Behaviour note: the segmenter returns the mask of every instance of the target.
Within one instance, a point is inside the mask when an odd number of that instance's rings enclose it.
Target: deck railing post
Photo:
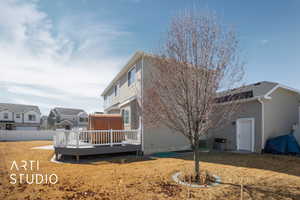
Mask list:
[[[136,130],[136,138],[137,142],[140,142],[141,138],[141,128],[140,128]]]
[[[113,133],[111,128],[110,130],[110,146],[113,146],[113,134],[111,133]]]

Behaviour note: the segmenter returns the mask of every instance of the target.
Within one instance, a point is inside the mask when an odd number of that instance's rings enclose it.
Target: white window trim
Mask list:
[[[133,71],[133,70],[136,70],[136,65],[132,65],[134,66],[130,68],[127,73],[127,82],[128,88],[130,86],[135,82],[136,78],[135,76],[134,81],[129,84],[129,72]],[[135,75],[136,75],[136,71],[135,71]]]
[[[119,88],[117,83],[115,86],[114,84],[114,96],[116,97],[118,94],[118,90]]]
[[[28,114],[28,121],[35,121],[37,120],[37,116],[34,114]],[[31,120],[30,117],[31,116],[35,116],[33,117],[34,119],[35,120]]]
[[[131,117],[130,109],[128,108],[123,108],[125,109],[122,109],[121,113],[124,112],[124,115],[127,110],[128,114],[128,123],[125,122],[125,117],[124,120],[124,124],[126,125],[130,125],[131,123],[130,115]],[[124,117],[123,115],[122,117]]]
[[[9,113],[5,112],[4,114],[3,112],[3,119],[9,119]]]
[[[236,120],[236,138],[237,146],[237,150],[240,150],[239,145],[240,145],[239,134],[239,122],[243,120],[250,120],[252,123],[252,134],[251,132],[252,136],[251,151],[254,152],[255,142],[255,119],[253,118],[240,118]]]

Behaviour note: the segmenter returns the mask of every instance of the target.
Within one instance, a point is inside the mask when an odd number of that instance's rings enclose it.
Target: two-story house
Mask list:
[[[154,65],[152,61],[153,57],[152,55],[141,52],[136,52],[130,60],[126,64],[110,83],[101,94],[104,100],[104,112],[114,114],[122,114],[125,129],[139,129],[140,127],[142,137],[141,138],[142,150],[145,154],[156,152],[166,151],[185,150],[191,148],[186,138],[179,133],[175,133],[169,129],[163,126],[153,127],[148,127],[144,126],[142,117],[139,113],[140,108],[142,105],[143,93],[146,89],[151,78],[151,70],[153,69]]]
[[[48,116],[48,127],[54,129],[63,129],[82,128],[87,128],[88,122],[88,115],[85,111],[81,109],[67,108],[56,107],[56,108],[51,109],[51,110]]]
[[[5,103],[0,103],[0,129],[3,130],[38,130],[40,127],[40,118],[41,114],[40,110],[38,106],[30,105],[15,104]]]
[[[268,139],[289,133],[292,129],[296,129],[293,134],[300,140],[300,127],[299,123],[300,115],[300,91],[274,82],[263,81],[257,83],[248,85],[232,90],[219,93],[218,103],[226,105],[232,96],[237,96],[240,102],[240,107],[233,116],[231,121],[222,126],[211,129],[211,134],[206,139],[209,145],[213,144],[216,140],[220,138],[226,142],[224,150],[239,150],[255,152],[262,152]],[[141,138],[142,150],[145,154],[156,152],[182,150],[191,148],[188,141],[180,134],[170,130],[162,125],[155,127],[146,127],[141,116],[138,111],[140,107],[137,105],[143,106],[143,95],[150,86],[151,70],[156,66],[152,61],[154,57],[143,52],[137,52],[121,70],[102,93],[104,100],[104,109],[105,113],[118,113],[123,115],[124,127],[127,129],[141,129]]]

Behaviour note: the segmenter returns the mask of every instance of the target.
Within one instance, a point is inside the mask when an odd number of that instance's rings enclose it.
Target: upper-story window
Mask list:
[[[4,113],[4,117],[3,115],[4,119],[8,119],[8,113]]]
[[[118,92],[118,85],[115,85],[114,88],[114,96],[117,96]]]
[[[20,114],[16,114],[16,118],[19,119],[20,119],[21,115],[20,117]]]
[[[136,76],[135,78],[136,74],[136,69],[134,66],[128,73],[128,86],[129,86],[133,83],[134,83]]]
[[[28,116],[28,120],[31,121],[36,121],[36,116],[32,114],[29,114]]]

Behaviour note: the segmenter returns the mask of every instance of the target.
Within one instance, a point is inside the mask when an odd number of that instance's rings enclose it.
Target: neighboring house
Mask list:
[[[38,106],[28,105],[16,104],[4,103],[0,103],[0,129],[3,130],[38,130],[40,127],[40,119],[41,113]]]
[[[86,128],[88,124],[88,115],[84,110],[80,109],[66,108],[56,107],[51,110],[48,117],[48,127],[52,129],[63,129],[82,128]]]
[[[48,129],[48,117],[46,116],[42,116],[40,122],[41,126],[40,124],[41,129],[45,130]]]
[[[209,141],[213,142],[215,138],[226,138],[225,149],[230,150],[242,150],[254,152],[261,152],[264,148],[266,141],[271,138],[290,133],[294,125],[298,124],[299,122],[300,91],[280,84],[278,83],[263,81],[230,91],[223,94],[224,97],[230,93],[230,95],[238,93],[238,95],[244,97],[240,102],[239,109],[230,122],[218,129],[212,130],[211,140]],[[227,98],[220,98],[221,102],[225,104]]]
[[[175,133],[166,127],[160,126],[153,128],[147,128],[143,125],[142,120],[138,112],[139,108],[138,100],[142,98],[143,92],[148,84],[147,83],[150,79],[150,73],[153,66],[151,63],[152,56],[143,52],[136,52],[134,55],[110,83],[102,93],[104,100],[104,112],[114,114],[122,114],[125,129],[139,129],[140,127],[142,138],[142,151],[146,154],[155,152],[170,151],[190,149],[190,145],[186,138],[179,133]]]

